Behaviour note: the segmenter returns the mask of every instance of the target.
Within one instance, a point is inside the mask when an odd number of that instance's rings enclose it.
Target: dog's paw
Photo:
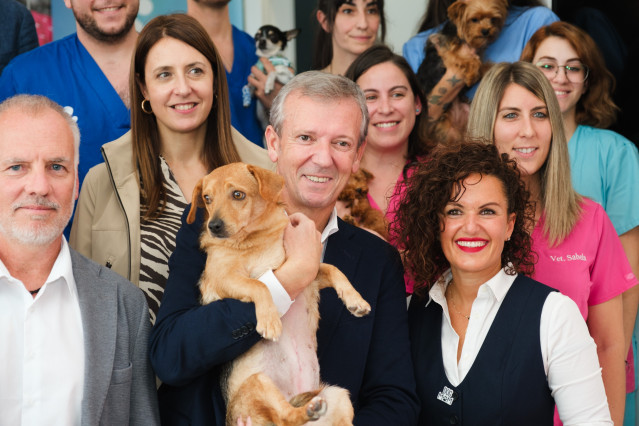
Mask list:
[[[321,396],[316,396],[307,404],[306,408],[306,412],[308,416],[311,421],[318,419],[326,413],[327,409],[327,404],[325,400]]]
[[[355,303],[351,303],[347,304],[347,308],[353,315],[357,317],[361,317],[369,314],[371,310],[370,306],[365,300],[361,299]]]
[[[273,341],[277,341],[280,336],[282,332],[282,323],[277,310],[273,308],[273,309],[266,313],[261,314],[257,314],[258,321],[257,322],[256,331],[265,339]]]

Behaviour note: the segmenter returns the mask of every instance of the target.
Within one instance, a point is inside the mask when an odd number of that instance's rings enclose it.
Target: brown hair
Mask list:
[[[530,275],[534,272],[535,256],[531,250],[532,240],[527,230],[532,228],[534,220],[534,207],[529,201],[529,195],[522,180],[516,163],[505,154],[500,155],[494,145],[469,141],[449,146],[439,146],[432,153],[429,161],[420,164],[407,182],[407,189],[401,200],[392,229],[404,251],[404,262],[407,270],[415,281],[415,294],[423,297],[430,287],[450,265],[443,252],[440,240],[443,211],[449,202],[458,200],[465,192],[464,181],[472,174],[479,174],[483,176],[493,176],[500,181],[508,203],[508,213],[515,213],[516,217],[513,232],[509,240],[505,245],[501,255],[501,265],[508,274],[522,273]]]
[[[614,77],[606,67],[603,57],[595,42],[589,35],[579,28],[566,22],[558,21],[541,28],[535,32],[526,45],[520,59],[527,62],[532,62],[539,45],[546,39],[553,36],[567,40],[575,50],[580,60],[589,70],[585,91],[576,105],[576,123],[602,128],[606,128],[612,125],[616,120],[616,116],[619,109],[612,100],[611,94],[614,90],[615,82]]]
[[[144,219],[154,219],[163,211],[166,200],[160,163],[160,142],[156,118],[154,114],[147,114],[142,111],[141,104],[144,99],[140,86],[145,83],[145,67],[148,54],[152,47],[163,38],[168,37],[184,42],[204,55],[210,63],[213,71],[213,85],[214,101],[208,117],[204,146],[201,155],[203,163],[211,170],[219,166],[240,160],[231,135],[230,115],[226,77],[221,58],[206,31],[195,19],[184,14],[172,14],[157,17],[148,22],[139,35],[134,53],[130,77],[131,109],[131,125],[133,149],[133,162],[137,165],[141,191],[147,209]]]
[[[325,15],[330,28],[330,32],[326,32],[320,25],[317,30],[314,43],[314,48],[312,64],[312,69],[319,70],[326,68],[331,63],[333,55],[332,35],[332,31],[337,12],[343,3],[349,3],[349,0],[318,0],[318,5],[315,14],[321,10]],[[380,37],[382,44],[385,40],[386,31],[384,11],[384,0],[375,0],[379,11],[381,32]]]
[[[369,48],[358,56],[345,72],[345,76],[355,82],[367,71],[374,66],[382,63],[389,62],[396,66],[406,77],[415,98],[421,101],[423,112],[415,117],[415,124],[409,136],[408,145],[408,157],[409,163],[407,167],[412,165],[420,157],[427,156],[437,143],[429,139],[428,130],[428,123],[427,104],[425,97],[417,79],[409,64],[403,57],[396,54],[388,47],[384,45],[376,45]]]

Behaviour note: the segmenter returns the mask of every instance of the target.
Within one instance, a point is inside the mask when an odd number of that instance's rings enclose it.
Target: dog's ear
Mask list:
[[[283,187],[284,181],[282,177],[273,172],[263,168],[251,165],[247,165],[248,170],[256,179],[258,183],[258,190],[261,197],[266,200],[275,202],[279,201],[279,197]]]
[[[194,188],[191,201],[191,205],[189,213],[186,220],[188,224],[192,224],[194,221],[196,216],[197,208],[204,206],[201,195],[202,191],[203,179],[200,179]]]
[[[359,171],[360,170],[366,181],[367,182],[371,180],[374,176],[372,173],[365,169],[360,167]]]
[[[294,29],[285,32],[286,40],[289,41],[293,39],[298,36],[301,31],[301,29]]]
[[[457,25],[463,17],[465,11],[467,6],[466,1],[458,0],[451,4],[447,10],[447,13],[450,20]]]

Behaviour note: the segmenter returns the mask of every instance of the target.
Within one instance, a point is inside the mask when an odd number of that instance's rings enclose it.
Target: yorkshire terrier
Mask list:
[[[350,209],[350,215],[345,215],[342,219],[347,223],[374,231],[388,241],[388,225],[382,212],[373,208],[367,198],[368,190],[368,182],[375,176],[361,167],[356,173],[352,173],[345,187],[339,195],[338,200],[343,202],[345,207]]]
[[[301,29],[295,29],[287,31],[282,31],[278,28],[272,25],[262,25],[254,36],[257,56],[267,58],[275,66],[275,71],[268,73],[264,90],[265,94],[269,94],[273,89],[276,81],[285,84],[293,78],[292,65],[289,59],[282,53],[287,46],[287,42],[296,37],[300,33]],[[254,87],[247,84],[242,89],[244,107],[250,107],[254,93]],[[268,123],[268,118],[261,104],[258,104],[257,115],[264,128]],[[259,59],[255,65],[261,72],[266,72],[262,62]]]
[[[486,47],[496,39],[504,24],[507,14],[508,0],[458,0],[448,7],[448,19],[440,32],[432,34],[425,45],[425,58],[418,70],[417,77],[424,91],[430,98],[432,90],[445,74],[446,69],[452,67],[463,72],[461,78],[467,88],[476,83],[492,64],[482,62],[481,56]],[[460,138],[463,134],[468,114],[468,104],[464,88],[459,96],[451,103],[443,106],[444,112],[441,118],[431,124],[431,136],[440,143],[449,143]],[[464,49],[464,43],[475,51],[469,54],[469,49]]]

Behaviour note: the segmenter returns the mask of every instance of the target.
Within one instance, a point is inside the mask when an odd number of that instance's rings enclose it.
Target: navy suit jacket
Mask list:
[[[367,317],[357,318],[349,313],[331,288],[321,290],[319,329],[317,333],[320,374],[323,382],[348,388],[355,411],[355,425],[414,425],[417,421],[418,406],[409,345],[403,269],[397,251],[376,236],[340,221],[339,231],[328,238],[324,261],[341,269],[373,309]],[[261,338],[255,331],[256,318],[253,305],[228,299],[201,306],[199,302],[198,280],[204,268],[206,256],[199,248],[199,236],[203,221],[201,208],[196,221],[189,226],[184,220],[176,241],[176,248],[169,262],[170,273],[155,327],[152,331],[150,342],[151,361],[157,375],[164,383],[159,391],[162,424],[224,425],[225,406],[219,384],[220,373],[224,364],[246,351]]]

